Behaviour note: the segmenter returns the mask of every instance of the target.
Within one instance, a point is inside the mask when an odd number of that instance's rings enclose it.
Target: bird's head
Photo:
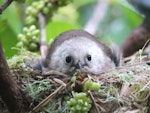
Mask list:
[[[50,69],[59,71],[65,73],[71,73],[75,71],[77,69],[84,69],[90,72],[94,73],[98,73],[103,70],[113,67],[115,67],[115,63],[114,62],[111,58],[111,50],[103,44],[97,40],[94,36],[84,31],[80,30],[73,30],[64,33],[58,36],[54,42],[52,43],[45,61],[46,66]]]

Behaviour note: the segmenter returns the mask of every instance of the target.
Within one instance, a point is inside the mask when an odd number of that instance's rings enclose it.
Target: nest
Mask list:
[[[33,70],[27,62],[33,60],[38,61],[38,56],[34,54],[30,53],[24,53],[26,54],[21,53],[20,55],[14,57],[8,61],[11,70],[15,79],[20,87],[21,87],[22,91],[28,98],[30,110],[27,112],[34,113],[70,113],[70,112],[66,103],[72,96],[72,92],[83,92],[83,85],[87,80],[91,80],[100,84],[101,86],[98,91],[89,90],[85,92],[88,95],[92,102],[91,105],[92,106],[89,113],[149,113],[150,111],[150,67],[148,64],[149,60],[142,60],[146,58],[139,56],[134,57],[134,60],[130,58],[130,60],[122,66],[114,69],[108,70],[97,75],[90,73],[86,72],[82,72],[78,70],[75,75],[78,78],[75,82],[75,87],[73,88],[71,87],[72,83],[71,80],[72,76],[61,73],[60,72],[52,71],[43,74],[38,70]],[[8,112],[6,107],[2,100],[0,100],[0,112],[4,113]]]

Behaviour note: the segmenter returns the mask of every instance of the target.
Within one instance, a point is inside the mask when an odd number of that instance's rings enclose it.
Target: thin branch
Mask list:
[[[0,96],[1,96],[3,100],[6,104],[10,113],[19,113],[24,111],[25,109],[25,107],[23,103],[24,100],[23,95],[20,89],[14,80],[11,73],[10,72],[8,65],[6,61],[6,59],[4,55],[4,53],[2,49],[1,42],[0,44]]]
[[[91,92],[92,91],[88,91],[88,92],[93,103],[96,109],[96,112],[99,113],[100,113],[100,112],[97,106],[94,98]]]
[[[14,1],[12,0],[6,0],[0,7],[0,14],[2,14],[5,9]]]
[[[61,72],[60,72],[53,70],[49,70],[51,71],[47,71],[43,73],[42,72],[42,76],[57,75],[64,76],[66,76],[64,77],[68,76],[68,75]]]
[[[138,113],[142,110],[138,109],[135,109],[137,110],[127,111],[124,113]]]
[[[123,85],[120,92],[120,97],[125,97],[127,94],[129,90],[129,84],[123,84]]]
[[[122,51],[123,53],[123,57],[127,57],[131,55],[135,52],[144,47],[148,45],[147,43],[150,41],[148,41],[150,38],[150,30],[149,19],[145,18],[141,24],[133,30],[125,41],[121,46]]]
[[[85,30],[92,34],[95,34],[98,28],[99,23],[101,23],[103,21],[106,14],[106,12],[108,8],[109,4],[107,0],[98,0],[97,6],[96,4],[94,11],[93,10],[93,14],[85,26],[84,29]]]
[[[45,31],[46,21],[45,17],[40,11],[38,14],[39,25],[40,27],[40,40],[41,38],[40,43],[40,50],[42,59],[45,59],[46,55],[47,48],[46,43],[46,29]]]
[[[33,109],[33,110],[28,113],[33,113],[38,112],[40,108],[47,104],[54,96],[56,96],[57,93],[65,89],[66,85],[63,81],[57,79],[53,79],[58,83],[62,85],[51,94],[40,103],[34,108]]]

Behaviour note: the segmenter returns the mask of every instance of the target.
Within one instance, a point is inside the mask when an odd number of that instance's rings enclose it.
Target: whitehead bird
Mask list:
[[[48,52],[46,58],[44,62],[44,67],[49,69],[50,70],[55,70],[64,73],[69,74],[73,73],[76,69],[83,69],[89,71],[89,72],[98,74],[100,72],[104,70],[118,66],[120,58],[117,55],[117,54],[101,42],[97,40],[94,36],[85,31],[81,30],[72,30],[63,33],[56,37],[56,38],[53,42],[48,50]]]

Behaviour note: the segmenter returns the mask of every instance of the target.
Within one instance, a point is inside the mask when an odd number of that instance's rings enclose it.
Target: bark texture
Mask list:
[[[123,56],[126,57],[130,56],[131,55],[135,52],[142,48],[146,42],[150,39],[150,21],[147,19],[145,19],[141,25],[140,25],[132,31],[132,32],[123,44],[121,48],[123,53]]]
[[[0,44],[0,95],[3,100],[6,104],[10,113],[25,113],[22,111],[24,111],[23,109],[25,108],[23,102],[23,94],[22,94],[20,89],[16,82],[14,81],[9,69],[8,65],[6,61],[6,59],[4,55],[4,51],[3,53],[1,42]]]

